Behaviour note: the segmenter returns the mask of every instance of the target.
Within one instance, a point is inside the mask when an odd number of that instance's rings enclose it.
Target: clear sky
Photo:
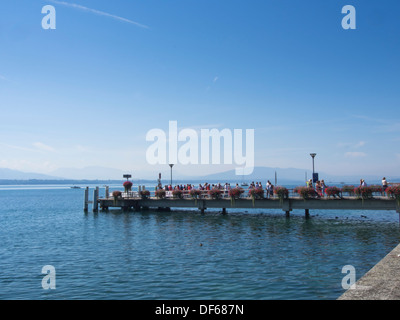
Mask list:
[[[249,0],[115,0],[111,1],[93,0],[2,0],[0,13],[0,167],[44,173],[50,173],[59,168],[81,168],[89,166],[101,166],[126,170],[141,178],[148,172],[169,171],[165,166],[150,166],[146,160],[146,150],[151,144],[145,140],[147,131],[157,128],[167,131],[169,121],[177,120],[179,128],[255,129],[255,166],[311,168],[310,152],[317,152],[316,169],[331,174],[374,174],[390,176],[400,176],[400,1],[349,0]],[[179,165],[176,172],[201,174],[229,170],[236,166],[189,166]],[[356,30],[342,29],[342,7],[350,4],[356,8]],[[42,8],[47,4],[56,8],[56,30],[42,29]]]

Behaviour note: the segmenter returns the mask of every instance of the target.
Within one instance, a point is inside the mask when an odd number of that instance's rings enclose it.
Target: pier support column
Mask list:
[[[204,214],[206,209],[207,209],[205,203],[205,201],[203,200],[201,201],[199,201],[198,205],[199,209],[201,212],[201,214]]]
[[[109,186],[106,186],[105,189],[105,199],[108,199],[109,195]]]
[[[89,194],[89,187],[86,187],[85,191],[84,189],[84,211],[85,213],[88,212],[88,208]]]
[[[286,217],[288,218],[290,217],[290,213],[292,210],[290,199],[285,199],[287,200],[283,200],[282,205],[282,209],[285,213]]]
[[[96,187],[93,192],[93,212],[98,212],[98,201],[99,191],[99,187]]]
[[[134,211],[139,212],[141,208],[139,202],[137,201],[135,201],[133,207]]]

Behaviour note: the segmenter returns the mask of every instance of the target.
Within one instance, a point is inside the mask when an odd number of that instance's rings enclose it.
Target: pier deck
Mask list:
[[[342,199],[311,199],[307,200],[299,199],[285,199],[282,201],[278,199],[264,199],[260,200],[244,199],[240,199],[232,201],[229,199],[200,199],[196,200],[192,199],[161,199],[151,198],[147,199],[135,198],[126,198],[115,200],[111,198],[98,198],[100,208],[138,208],[142,207],[167,208],[197,208],[200,210],[210,208],[216,208],[225,209],[229,208],[252,209],[281,209],[286,212],[298,209],[340,210],[394,210],[400,213],[400,209],[395,200],[387,199],[364,199],[366,200],[344,198]]]
[[[145,198],[140,197],[135,191],[128,194],[123,193],[121,197],[115,199],[110,195],[106,188],[106,196],[99,198],[99,188],[94,189],[93,201],[88,201],[88,188],[85,189],[84,211],[88,211],[88,203],[93,203],[93,211],[97,212],[100,206],[100,210],[108,210],[111,208],[117,208],[125,210],[139,210],[143,208],[161,208],[165,209],[176,208],[194,208],[204,213],[206,209],[221,209],[224,214],[228,208],[243,209],[280,209],[288,215],[294,210],[304,210],[307,217],[310,210],[391,210],[400,214],[400,203],[394,199],[384,196],[376,196],[371,199],[360,199],[356,197],[327,198],[313,199],[304,199],[297,197],[290,197],[286,199],[273,198],[267,199],[253,199],[249,197],[243,197],[239,199],[233,200],[228,197],[217,199],[212,199],[205,196],[198,199],[193,199],[189,197],[183,198],[167,198],[159,199],[153,196]]]

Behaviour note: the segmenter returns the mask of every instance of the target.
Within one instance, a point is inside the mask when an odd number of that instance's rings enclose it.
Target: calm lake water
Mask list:
[[[140,213],[116,211],[83,214],[83,190],[60,186],[0,186],[1,207],[0,212],[0,299],[236,299],[337,299],[344,291],[342,287],[342,266],[354,265],[358,280],[397,245],[400,239],[399,218],[397,212],[325,211],[311,211],[312,219],[304,220],[304,212],[293,212],[291,218],[286,219],[282,211],[228,210],[228,216],[223,216],[216,210],[207,212],[204,216],[193,210],[165,212],[148,211]],[[42,289],[42,268],[46,265],[53,265],[56,271],[56,290],[46,290]]]

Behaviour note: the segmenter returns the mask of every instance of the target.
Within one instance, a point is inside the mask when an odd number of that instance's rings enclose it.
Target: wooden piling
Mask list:
[[[105,199],[108,199],[109,195],[109,186],[106,186],[105,189]]]
[[[86,187],[84,191],[84,212],[88,212],[88,208],[89,194],[89,187]]]
[[[98,203],[99,195],[99,187],[96,187],[93,192],[93,212],[98,212],[98,207],[99,201]]]

